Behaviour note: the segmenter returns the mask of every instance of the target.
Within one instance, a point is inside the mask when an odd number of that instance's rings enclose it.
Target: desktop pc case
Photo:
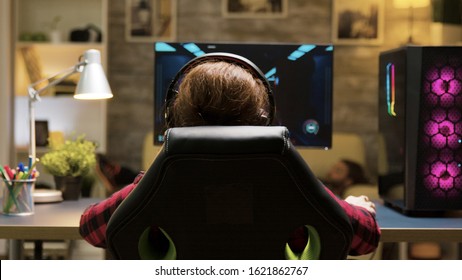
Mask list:
[[[462,209],[462,47],[453,47],[408,46],[380,53],[379,60],[379,193],[385,204],[410,215],[415,214],[434,213]]]

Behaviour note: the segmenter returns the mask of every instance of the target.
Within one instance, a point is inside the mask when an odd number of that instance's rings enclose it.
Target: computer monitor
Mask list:
[[[290,132],[290,139],[294,145],[317,148],[330,148],[332,141],[332,93],[333,45],[297,44],[259,44],[233,43],[155,42],[154,50],[154,145],[162,144],[165,130],[164,116],[165,108],[165,96],[170,83],[182,66],[195,57],[212,52],[224,52],[236,54],[247,58],[257,65],[263,72],[273,88],[276,106],[276,112],[273,124],[286,126]]]

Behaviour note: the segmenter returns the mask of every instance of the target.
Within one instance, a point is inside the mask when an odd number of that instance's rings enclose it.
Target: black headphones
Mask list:
[[[223,61],[237,65],[249,71],[253,76],[261,81],[266,89],[270,106],[267,118],[267,122],[266,125],[271,125],[275,112],[275,105],[273,93],[270,84],[261,70],[252,62],[246,58],[241,56],[229,53],[217,52],[215,53],[209,53],[192,59],[181,68],[172,81],[167,91],[165,102],[165,123],[169,126],[173,126],[172,114],[170,112],[170,108],[178,93],[178,84],[180,79],[192,68],[202,63],[209,61]]]

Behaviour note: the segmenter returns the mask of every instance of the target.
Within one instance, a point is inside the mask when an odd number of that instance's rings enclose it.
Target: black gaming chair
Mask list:
[[[167,131],[163,148],[139,184],[118,208],[110,220],[107,229],[108,248],[116,259],[143,259],[150,243],[142,241],[151,225],[156,225],[165,231],[174,243],[177,259],[284,259],[286,242],[292,230],[307,224],[318,233],[320,242],[320,259],[343,259],[347,256],[353,234],[348,218],[342,209],[330,196],[289,141],[286,127],[264,126],[255,127],[247,126],[205,126],[176,128]]]

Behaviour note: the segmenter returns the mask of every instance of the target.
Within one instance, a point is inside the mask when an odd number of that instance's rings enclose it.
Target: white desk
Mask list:
[[[91,204],[95,203],[101,199],[82,199],[75,201],[65,201],[60,203],[44,204],[35,204],[35,214],[30,216],[12,216],[0,215],[0,238],[10,239],[10,259],[17,259],[21,258],[21,254],[22,240],[26,239],[35,240],[54,240],[58,239],[71,240],[82,239],[78,231],[80,217],[86,207]],[[407,242],[430,241],[458,242],[462,244],[462,211],[454,213],[452,217],[425,218],[409,217],[401,214],[393,209],[383,206],[381,202],[377,202],[377,220],[382,231],[381,242]]]
[[[97,202],[101,199],[91,199],[85,198],[74,201],[64,201],[59,203],[39,204],[35,204],[35,214],[28,216],[16,216],[0,215],[0,238],[6,239],[10,239],[10,259],[21,259],[21,254],[22,242],[24,239],[37,240],[70,240],[83,239],[78,232],[80,217],[86,207]]]
[[[449,213],[444,217],[414,217],[406,216],[393,209],[385,206],[380,202],[376,202],[377,221],[382,231],[381,242],[418,242],[422,241],[447,242],[457,242],[462,243],[462,211],[458,211]]]
[[[382,231],[381,242],[390,242],[399,244],[399,259],[408,259],[408,242],[455,242],[459,244],[456,249],[456,254],[461,258],[462,230],[462,211],[456,211],[447,213],[444,217],[413,217],[407,216],[391,208],[384,206],[382,202],[376,202],[377,217],[377,221]]]

